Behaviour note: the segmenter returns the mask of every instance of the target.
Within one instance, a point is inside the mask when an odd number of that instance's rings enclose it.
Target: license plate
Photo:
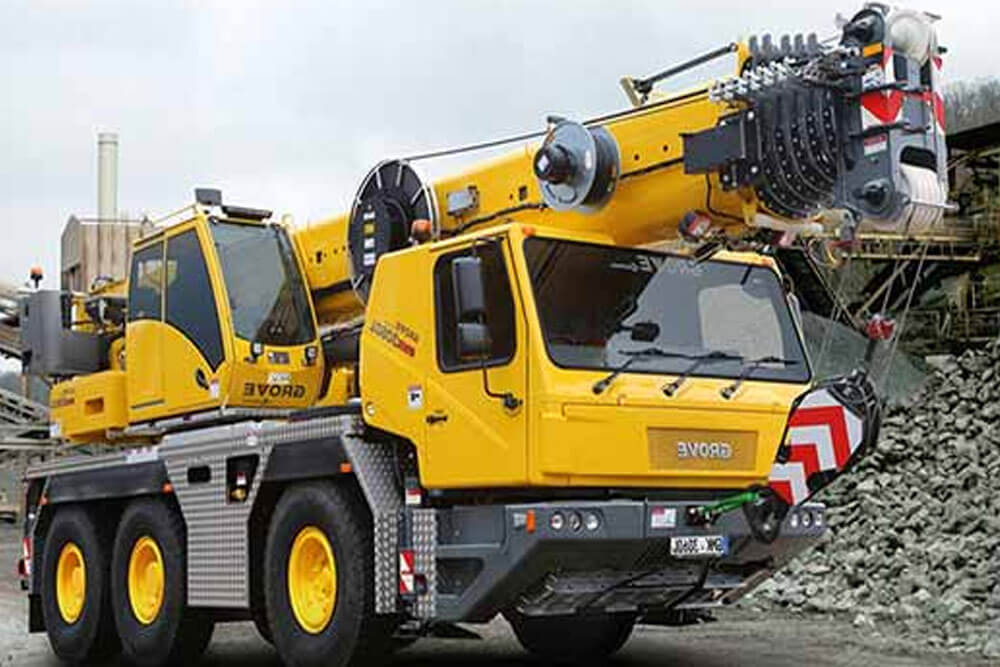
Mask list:
[[[679,558],[706,557],[723,556],[728,552],[728,539],[724,536],[709,535],[705,536],[691,536],[671,537],[670,550],[672,556]]]

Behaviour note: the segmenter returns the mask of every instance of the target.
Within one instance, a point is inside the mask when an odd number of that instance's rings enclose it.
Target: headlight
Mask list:
[[[597,531],[600,527],[600,517],[595,513],[589,512],[585,514],[584,520],[584,524],[587,530],[591,532]]]
[[[550,527],[555,531],[560,531],[564,528],[565,524],[565,518],[561,512],[555,512],[550,518]]]
[[[581,516],[578,512],[572,512],[569,516],[569,527],[573,532],[577,532],[581,530],[583,526],[583,520]]]
[[[823,516],[821,512],[816,512],[813,519],[813,522],[816,527],[821,527],[823,524]]]
[[[805,528],[809,528],[812,524],[812,514],[808,511],[803,511],[801,515],[802,526]]]
[[[800,522],[798,514],[793,512],[790,516],[789,521],[789,526],[793,529],[798,528]]]

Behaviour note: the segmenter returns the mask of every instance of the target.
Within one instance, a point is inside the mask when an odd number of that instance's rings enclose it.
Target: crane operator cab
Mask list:
[[[223,205],[218,190],[197,190],[197,203],[174,214],[134,244],[127,286],[127,304],[119,323],[94,322],[92,332],[63,332],[105,339],[105,344],[94,349],[106,350],[106,368],[57,383],[52,389],[52,419],[58,436],[73,440],[103,437],[129,427],[134,430],[165,425],[171,418],[189,421],[256,410],[304,408],[316,401],[324,372],[311,300],[287,230],[282,225],[269,222],[270,211]]]

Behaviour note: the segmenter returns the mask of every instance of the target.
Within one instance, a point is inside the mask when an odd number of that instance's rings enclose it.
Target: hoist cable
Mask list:
[[[610,113],[584,121],[583,125],[588,126],[623,119],[628,119],[641,117],[657,111],[662,107],[683,103],[690,103],[704,97],[708,94],[708,88],[701,88],[677,96],[661,100],[638,107]],[[550,130],[545,129],[448,149],[444,149],[417,154],[402,158],[403,161],[412,162],[443,157],[493,148],[528,140],[542,137],[548,134]]]
[[[900,340],[905,330],[906,320],[918,285],[922,276],[922,270],[930,245],[929,238],[923,242],[923,248],[920,259],[918,263],[913,282],[911,285],[898,326],[895,331],[892,340],[884,369],[881,377],[878,383],[880,392],[884,392],[887,384],[887,380],[891,370],[891,366]]]
[[[816,367],[818,371],[822,368],[832,340],[834,330],[841,307],[847,281],[852,266],[853,254],[853,248],[849,253],[843,267],[835,294],[835,299],[832,311],[830,317],[830,322],[827,328],[822,341]]]

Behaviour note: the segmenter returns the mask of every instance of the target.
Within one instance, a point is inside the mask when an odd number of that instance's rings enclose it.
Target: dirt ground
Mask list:
[[[683,628],[639,628],[621,653],[607,664],[617,667],[670,666],[725,667],[739,665],[795,666],[872,665],[883,667],[965,665],[986,665],[990,662],[942,653],[911,653],[904,642],[892,637],[888,629],[884,635],[855,629],[848,620],[817,617],[778,617],[758,618],[745,611],[735,610],[719,616],[718,622]],[[37,667],[58,665],[44,635],[29,635],[26,630],[26,600],[13,573],[19,550],[19,530],[0,523],[0,572],[9,573],[0,577],[0,666]],[[517,667],[541,664],[523,653],[505,622],[497,620],[484,627],[470,627],[481,634],[482,640],[423,640],[398,655],[393,665],[419,667],[479,665],[485,667]],[[257,636],[251,623],[219,625],[202,666],[280,667],[275,651]]]

